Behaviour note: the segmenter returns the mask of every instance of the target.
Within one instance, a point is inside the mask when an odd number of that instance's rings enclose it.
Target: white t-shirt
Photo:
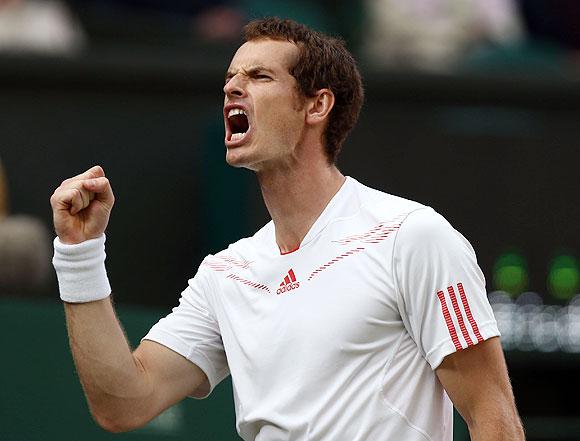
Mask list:
[[[251,237],[242,239],[218,254],[207,256],[183,293],[178,307],[154,326],[145,338],[167,346],[199,366],[206,374],[209,382],[195,393],[198,398],[206,395],[230,372],[232,376],[238,433],[245,440],[268,441],[372,441],[377,440],[426,441],[452,441],[452,404],[433,371],[446,355],[500,334],[486,296],[484,278],[470,243],[433,209],[367,187],[349,177],[304,238],[298,250],[284,255],[279,253],[272,221]]]

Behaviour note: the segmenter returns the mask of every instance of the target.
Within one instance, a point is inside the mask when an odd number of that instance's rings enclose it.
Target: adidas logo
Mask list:
[[[298,282],[292,268],[284,278],[284,279],[280,284],[280,286],[276,293],[278,295],[279,295],[292,290],[300,287],[300,282]]]

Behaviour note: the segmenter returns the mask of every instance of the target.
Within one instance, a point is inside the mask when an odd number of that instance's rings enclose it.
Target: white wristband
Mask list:
[[[57,236],[54,241],[54,251],[53,264],[56,271],[59,284],[60,296],[63,301],[73,303],[84,303],[104,299],[110,295],[111,289],[104,264],[106,256],[105,251],[105,234],[98,238],[85,241],[78,244],[63,244]]]

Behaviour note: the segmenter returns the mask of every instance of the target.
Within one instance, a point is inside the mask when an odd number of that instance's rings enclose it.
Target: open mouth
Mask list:
[[[238,141],[244,138],[250,127],[247,115],[244,109],[238,108],[233,108],[228,111],[227,117],[230,134],[229,135],[228,141]]]

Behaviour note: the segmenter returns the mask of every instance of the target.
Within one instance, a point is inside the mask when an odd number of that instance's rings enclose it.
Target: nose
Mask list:
[[[240,74],[237,74],[232,77],[229,80],[224,86],[223,90],[226,96],[231,97],[243,97],[245,94],[245,90],[243,86],[243,82]]]

